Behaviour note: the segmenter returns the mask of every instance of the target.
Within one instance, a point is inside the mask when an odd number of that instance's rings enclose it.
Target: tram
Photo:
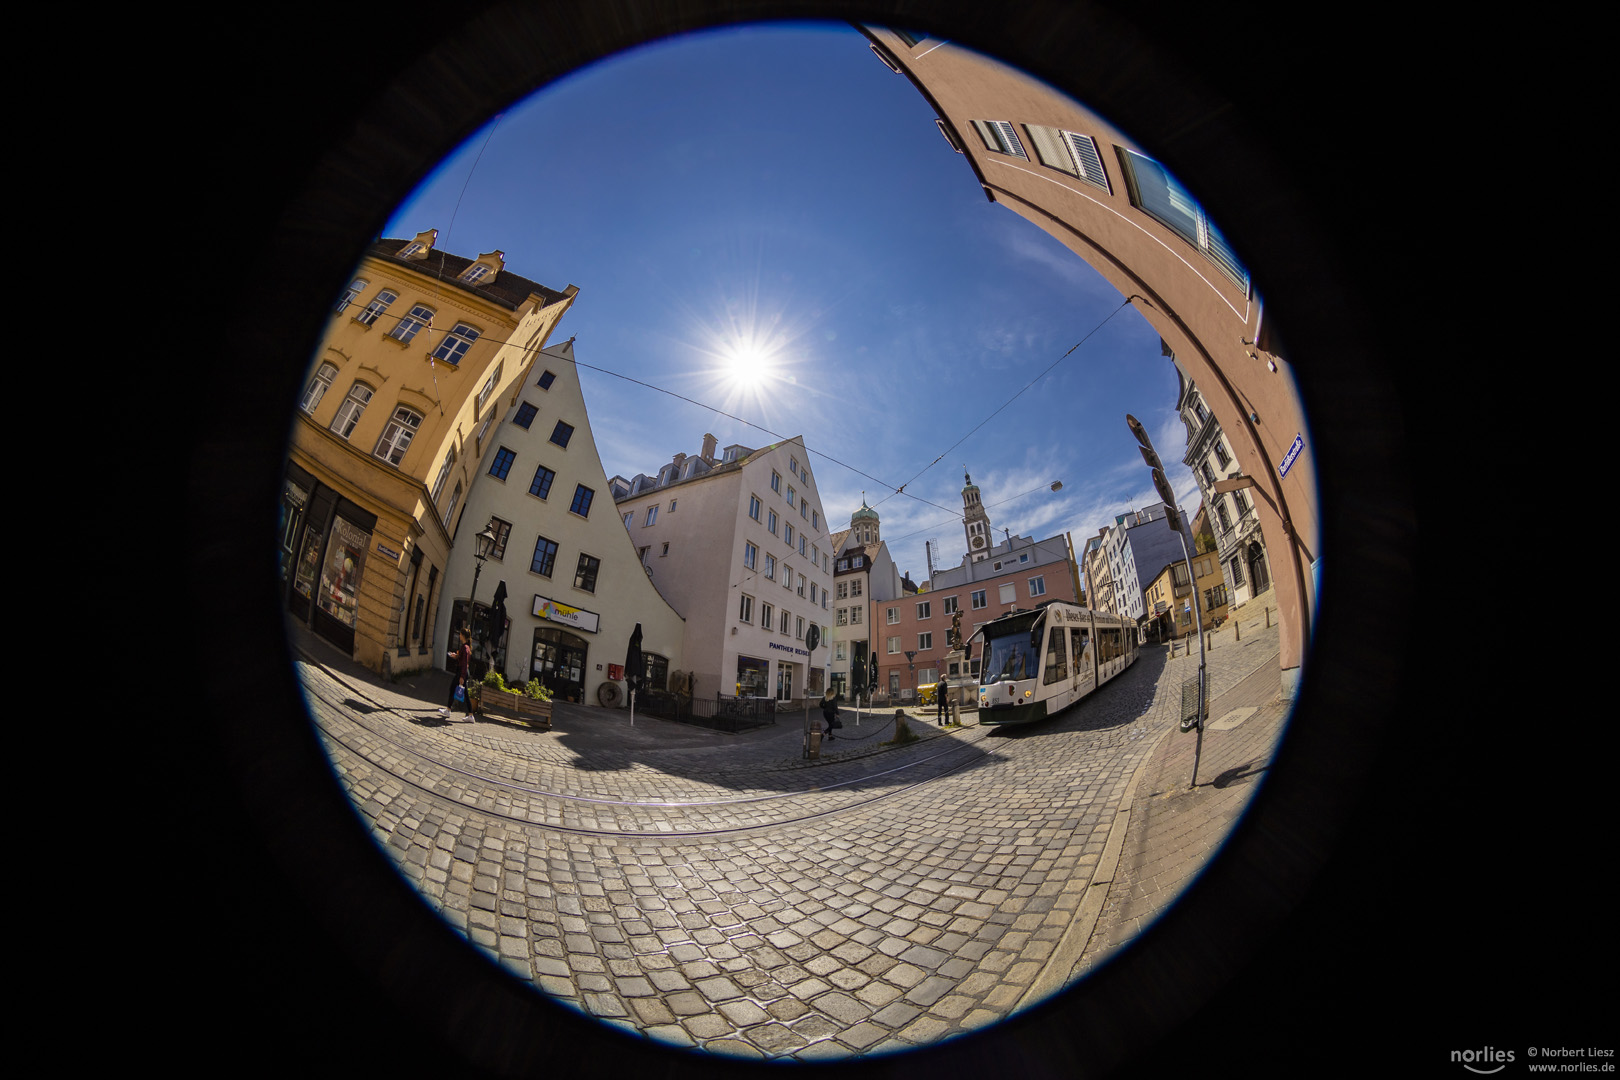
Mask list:
[[[1034,609],[1010,613],[981,626],[974,636],[983,636],[978,719],[981,724],[1027,723],[1041,720],[1072,705],[1130,666],[1136,658],[1139,642],[1134,620],[1060,601],[1049,601]]]

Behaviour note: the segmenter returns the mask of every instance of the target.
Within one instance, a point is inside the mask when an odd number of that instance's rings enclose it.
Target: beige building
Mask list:
[[[436,229],[409,239],[379,239],[365,252],[350,286],[336,304],[293,423],[282,497],[280,569],[286,612],[372,669],[385,674],[431,667],[439,593],[464,503],[497,417],[513,405],[541,350],[578,291],[574,285],[558,292],[507,270],[500,250],[471,259],[435,250]]]
[[[644,689],[667,690],[671,671],[683,668],[683,622],[650,581],[617,515],[590,424],[570,340],[542,349],[527,379],[513,391],[515,402],[482,441],[485,448],[466,502],[443,589],[445,600],[434,633],[436,663],[443,665],[452,631],[466,622],[469,598],[474,602],[475,675],[494,665],[510,683],[537,679],[563,701],[614,706],[627,705],[629,687],[623,669],[632,632],[641,626]],[[489,647],[490,608],[503,586],[507,624],[496,648]],[[472,539],[488,523],[495,541],[472,590],[476,568]]]
[[[706,435],[698,455],[676,454],[654,474],[610,478],[609,484],[621,523],[654,586],[686,623],[683,653],[693,698],[771,698],[782,704],[820,696],[826,683],[833,572],[829,530],[802,438],[796,437],[757,450],[734,444],[718,452],[713,435]],[[816,649],[807,648],[807,631],[816,627]]]
[[[910,79],[936,113],[938,127],[989,199],[1045,230],[1096,269],[1159,333],[1187,378],[1199,387],[1230,444],[1238,471],[1254,482],[1251,492],[1281,619],[1280,662],[1285,693],[1291,694],[1297,682],[1314,604],[1312,565],[1318,558],[1319,510],[1307,426],[1290,368],[1265,319],[1264,301],[1226,241],[1190,193],[1124,133],[1066,96],[1008,66],[951,43],[878,27],[863,27],[874,52],[888,67]]]

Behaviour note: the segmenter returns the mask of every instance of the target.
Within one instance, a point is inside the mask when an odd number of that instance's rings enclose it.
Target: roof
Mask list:
[[[407,239],[383,238],[371,243],[366,255],[439,279],[443,285],[476,295],[510,309],[515,309],[534,295],[542,296],[547,305],[567,299],[569,294],[545,286],[506,269],[502,270],[486,283],[472,284],[459,280],[461,274],[478,260],[432,249],[422,259],[401,259],[395,254],[411,241]]]

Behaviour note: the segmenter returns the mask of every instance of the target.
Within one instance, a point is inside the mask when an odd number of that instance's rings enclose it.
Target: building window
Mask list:
[[[354,384],[330,426],[330,430],[347,441],[374,393],[370,387],[358,382]]]
[[[771,488],[776,493],[780,494],[781,488],[781,479],[780,474],[772,471]]]
[[[857,606],[850,609],[851,621],[851,625],[860,625],[863,621],[862,613],[864,608]]]
[[[809,597],[813,606],[818,602],[818,592],[816,583],[812,582],[809,587],[810,589],[810,593]]]
[[[477,412],[482,413],[489,399],[493,394],[501,376],[504,365],[503,362],[498,364],[487,380],[477,397]]]
[[[766,522],[768,530],[773,536],[777,534],[778,518],[774,510],[767,512],[767,520]]]
[[[514,417],[514,424],[525,429],[529,429],[537,413],[537,407],[527,402],[523,402]]]
[[[439,345],[431,355],[434,360],[458,365],[466,354],[471,344],[479,338],[481,332],[465,323],[458,323]]]
[[[760,627],[768,632],[772,628],[774,609],[772,605],[768,603],[762,603],[760,606]]]
[[[413,437],[421,422],[421,416],[400,405],[395,411],[384,431],[374,451],[374,455],[397,467],[409,446]]]
[[[797,477],[799,474],[799,463],[795,457],[790,456],[790,472]]]
[[[918,620],[927,619],[931,618],[931,602],[921,602],[916,605]]]
[[[748,595],[744,594],[740,596],[739,616],[739,620],[746,624],[752,624],[754,598]]]
[[[887,638],[887,653],[894,656],[900,652],[900,644],[901,638],[898,636],[892,636]]]
[[[1006,121],[984,121],[974,120],[970,123],[978,132],[989,150],[1029,160],[1028,155],[1018,137],[1014,125]]]
[[[775,572],[776,560],[774,556],[766,555],[765,560],[765,577],[770,580],[775,580]]]
[[[669,552],[670,544],[669,542],[663,542],[660,557],[667,557]]]
[[[1230,563],[1230,574],[1233,586],[1241,586],[1245,584],[1242,569],[1242,557],[1234,557]]]
[[[627,530],[632,527],[634,512],[628,512],[623,515],[623,523]]]
[[[504,481],[515,458],[515,452],[501,446],[494,457],[488,474]]]
[[[782,583],[785,588],[791,589],[794,576],[792,566],[784,564],[783,568]]]
[[[570,511],[583,517],[588,517],[590,508],[594,495],[594,491],[583,485],[578,485],[570,507]]]
[[[836,610],[835,621],[837,626],[843,626],[847,625],[848,619],[848,608],[840,608]]]
[[[795,617],[795,638],[799,640],[804,640],[805,621],[803,617]]]
[[[421,305],[415,305],[407,316],[403,317],[393,329],[387,335],[407,345],[421,329],[430,324],[434,314],[434,310]]]
[[[847,582],[836,582],[837,598],[841,601],[848,598]]]
[[[574,430],[572,426],[563,421],[559,420],[550,439],[551,442],[565,449],[568,445]]]
[[[798,543],[798,550],[801,556],[806,554],[806,537],[801,533]]]
[[[749,506],[749,517],[759,522],[762,506],[761,502],[758,497],[751,495]]]
[[[453,445],[449,450],[434,484],[431,495],[432,501],[437,503],[450,474],[456,458]]]
[[[308,384],[301,403],[303,411],[312,414],[335,378],[338,368],[334,365],[328,362],[322,364]]]
[[[797,586],[796,593],[801,597],[806,596],[806,577],[802,574],[797,575]]]
[[[492,517],[489,523],[495,539],[490,550],[489,557],[499,560],[503,559],[506,545],[512,528],[511,524],[500,519]]]
[[[391,291],[383,290],[356,316],[356,320],[367,326],[372,325],[388,308],[397,298],[397,294]]]
[[[1247,289],[1249,281],[1248,274],[1225,239],[1209,220],[1201,205],[1157,162],[1143,155],[1122,147],[1118,149],[1132,204],[1163,224],[1208,256],[1218,269],[1235,283]]]
[[[1224,468],[1229,464],[1231,459],[1221,440],[1217,437],[1213,442],[1213,451],[1220,466]]]
[[[419,242],[410,242],[399,250],[396,257],[401,258],[408,258],[424,251],[425,249],[423,244]]]
[[[757,554],[757,547],[751,543],[745,543],[744,560],[745,568],[752,569],[756,568]]]
[[[944,599],[942,603],[942,613],[947,616],[954,614],[959,610],[959,598],[955,596],[951,596]]]
[[[659,506],[656,504],[648,507],[644,522],[644,527],[654,525],[658,514]]]
[[[445,528],[449,530],[451,526],[458,503],[462,493],[462,484],[458,481],[448,505],[443,519]]]
[[[461,280],[469,284],[476,284],[489,274],[492,268],[486,264],[479,263],[473,265],[462,275]]]
[[[987,595],[985,589],[971,592],[971,605],[974,610],[985,608],[987,605]]]
[[[556,377],[553,372],[547,370],[538,378],[537,385],[542,389],[549,390]]]
[[[807,501],[801,499],[800,508],[801,519],[808,520],[808,513],[809,505]]]
[[[927,651],[932,649],[932,632],[918,633],[918,651]]]
[[[594,593],[600,564],[599,559],[582,553],[579,558],[574,587],[581,590]]]
[[[1010,583],[999,586],[999,598],[1001,603],[1005,604],[1014,603],[1016,600],[1016,589],[1015,584]]]
[[[790,525],[784,526],[783,538],[786,544],[791,548],[794,543],[794,528]]]
[[[858,597],[862,595],[863,591],[862,582],[860,578],[855,578],[850,580],[850,593],[851,597]]]
[[[1044,583],[1044,575],[1029,579],[1028,585],[1030,597],[1033,597],[1045,595],[1046,591]]]
[[[341,314],[357,299],[359,295],[367,286],[367,282],[362,279],[357,279],[352,283],[336,305],[334,314]]]
[[[787,489],[786,500],[790,508],[796,505],[796,490],[790,485]]]
[[[531,566],[532,571],[548,578],[552,576],[558,548],[557,543],[542,536],[538,538]]]
[[[820,525],[819,524],[819,511],[812,510],[811,518],[812,520],[812,525],[815,530],[819,532]]]
[[[788,635],[790,628],[790,613],[784,609],[781,613],[780,632],[784,635]]]
[[[554,472],[542,465],[538,467],[528,493],[544,500],[548,497],[551,486],[555,476]]]

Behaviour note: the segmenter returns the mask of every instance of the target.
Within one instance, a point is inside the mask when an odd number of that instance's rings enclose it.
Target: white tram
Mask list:
[[[975,635],[984,639],[979,690],[979,722],[983,724],[1022,723],[1040,720],[1068,707],[1126,669],[1137,658],[1138,634],[1134,620],[1060,601],[1049,601],[1032,610],[1010,613],[981,626]]]

